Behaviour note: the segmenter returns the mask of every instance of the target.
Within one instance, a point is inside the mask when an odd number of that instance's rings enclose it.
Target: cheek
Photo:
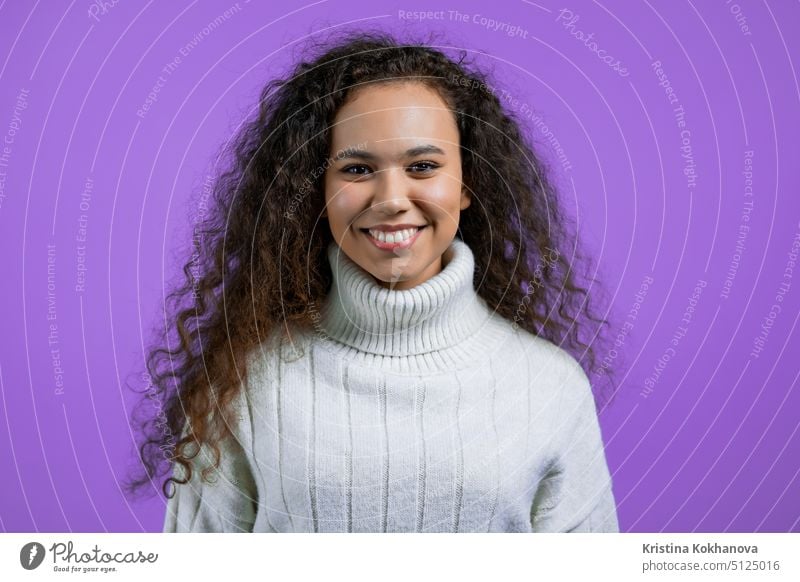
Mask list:
[[[344,189],[336,190],[326,196],[327,200],[327,210],[330,223],[334,227],[343,230],[350,226],[357,217],[360,211],[358,198],[352,190]]]
[[[425,189],[418,204],[425,207],[426,211],[430,216],[444,218],[456,216],[460,213],[461,189],[461,184],[448,179],[440,184]]]

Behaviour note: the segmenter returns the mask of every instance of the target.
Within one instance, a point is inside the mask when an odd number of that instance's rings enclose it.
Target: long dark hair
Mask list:
[[[209,206],[193,240],[193,254],[184,267],[185,282],[167,296],[168,325],[158,345],[148,353],[145,396],[133,419],[140,436],[139,449],[142,471],[127,484],[133,492],[161,476],[166,495],[169,483],[187,483],[199,444],[210,448],[219,460],[218,442],[231,435],[227,416],[247,376],[247,356],[269,336],[286,336],[290,326],[311,330],[315,315],[308,306],[321,304],[331,285],[331,275],[325,252],[333,237],[321,213],[324,207],[323,173],[318,170],[330,154],[330,129],[335,116],[353,89],[370,84],[413,80],[435,90],[453,112],[460,135],[463,181],[474,201],[462,214],[459,235],[474,252],[476,291],[500,317],[571,352],[588,374],[600,370],[599,353],[608,323],[594,304],[600,290],[591,272],[592,262],[580,251],[572,222],[564,213],[542,158],[524,131],[525,123],[505,108],[490,87],[488,76],[468,62],[466,50],[451,58],[426,43],[402,43],[385,32],[343,32],[309,46],[308,52],[287,78],[270,80],[261,92],[257,113],[244,124],[227,151],[227,165],[214,181]],[[166,476],[172,462],[184,467],[184,480]]]

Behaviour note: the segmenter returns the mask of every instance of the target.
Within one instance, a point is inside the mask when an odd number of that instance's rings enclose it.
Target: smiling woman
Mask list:
[[[394,83],[361,88],[338,112],[332,131],[332,148],[347,149],[350,144],[367,143],[367,150],[353,150],[328,169],[325,176],[325,210],[334,240],[353,261],[376,278],[377,283],[396,290],[413,288],[441,271],[443,255],[455,237],[461,212],[470,205],[471,198],[462,182],[459,134],[454,115],[445,102],[433,91],[420,83]]]
[[[471,532],[618,531],[615,503],[588,371],[597,368],[596,344],[585,344],[580,337],[600,338],[606,321],[595,315],[583,283],[588,271],[540,159],[514,118],[505,111],[482,74],[424,44],[402,44],[387,34],[358,32],[324,44],[313,58],[298,64],[290,78],[274,80],[263,89],[258,115],[246,125],[231,151],[232,166],[215,183],[215,205],[209,211],[195,249],[186,283],[171,294],[177,348],[154,348],[147,363],[152,385],[141,417],[143,476],[130,485],[140,488],[172,468],[163,485],[169,497],[164,531],[369,532]],[[163,414],[152,415],[152,401],[166,402]]]

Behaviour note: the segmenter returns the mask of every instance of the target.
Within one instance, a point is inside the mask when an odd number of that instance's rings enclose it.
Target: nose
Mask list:
[[[379,178],[376,182],[376,189],[373,196],[372,205],[376,212],[388,215],[396,214],[410,209],[413,203],[411,197],[412,191],[412,187],[405,173],[405,171],[403,167],[387,169],[379,173]]]

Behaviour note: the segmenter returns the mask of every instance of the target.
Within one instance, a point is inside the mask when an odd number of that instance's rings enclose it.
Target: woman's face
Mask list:
[[[337,113],[332,130],[331,160],[325,172],[325,210],[334,240],[348,257],[373,276],[380,285],[397,290],[412,288],[440,272],[443,267],[442,256],[456,236],[461,211],[469,206],[470,198],[463,187],[458,130],[453,113],[436,93],[419,83],[394,83],[359,89]]]

